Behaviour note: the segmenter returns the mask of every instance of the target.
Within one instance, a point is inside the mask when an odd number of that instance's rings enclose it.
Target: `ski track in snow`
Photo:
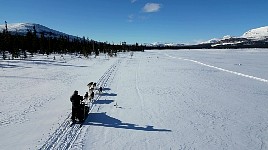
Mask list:
[[[79,135],[84,127],[85,126],[80,127],[80,124],[75,124],[71,126],[71,119],[70,121],[71,112],[66,119],[64,121],[55,131],[39,150],[56,149],[82,149],[82,144],[83,140],[82,139],[78,140],[78,137],[84,138],[81,134],[79,137]],[[119,60],[112,65],[110,67],[102,76],[98,81],[97,83],[97,87],[101,86],[105,87],[109,86],[109,84],[113,79],[116,72],[117,65],[122,61]],[[95,105],[94,102],[100,99],[101,95],[98,95],[95,99],[91,104],[89,113],[92,111]]]
[[[268,83],[268,80],[266,79],[264,79],[257,77],[249,75],[248,75],[234,71],[229,70],[214,66],[210,65],[194,60],[184,58],[176,57],[166,54],[165,55],[167,56],[174,59],[178,59],[186,61],[188,61],[198,64],[208,67],[216,69],[222,71],[234,74],[236,75],[245,77],[256,80],[263,82]]]
[[[141,107],[142,111],[140,112],[144,112],[145,111],[144,106],[144,99],[141,93],[139,86],[139,79],[138,81],[139,77],[140,64],[140,60],[138,63],[138,67],[135,72],[135,88],[138,96],[141,101]],[[148,149],[148,144],[149,144],[147,140],[145,142],[145,146],[146,148],[144,149]],[[144,115],[141,116],[144,117]]]

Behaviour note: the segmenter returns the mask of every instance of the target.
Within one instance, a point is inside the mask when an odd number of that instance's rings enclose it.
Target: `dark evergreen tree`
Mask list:
[[[35,25],[33,27],[32,44],[32,49],[33,53],[37,53],[37,50],[40,50],[40,48],[38,40],[37,33]]]
[[[8,32],[7,22],[5,20],[5,31]]]
[[[45,47],[46,43],[44,42],[46,42],[44,34],[44,32],[41,32],[40,38],[39,41],[39,49],[41,54],[44,54],[45,52]]]

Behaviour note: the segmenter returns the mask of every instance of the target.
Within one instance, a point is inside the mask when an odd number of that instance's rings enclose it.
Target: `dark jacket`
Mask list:
[[[92,91],[90,95],[93,100],[94,97],[94,92]]]
[[[70,99],[70,100],[72,103],[72,107],[79,107],[81,102],[83,99],[83,97],[79,95],[75,94],[73,94]]]

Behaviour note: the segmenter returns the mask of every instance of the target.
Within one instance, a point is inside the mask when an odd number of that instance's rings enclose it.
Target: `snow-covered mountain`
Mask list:
[[[266,27],[255,28],[257,29],[252,29],[246,32],[241,36],[237,37],[229,35],[227,35],[221,38],[214,38],[204,42],[202,42],[196,45],[202,45],[197,47],[198,48],[203,48],[205,44],[205,48],[214,47],[223,47],[221,48],[228,47],[266,47],[263,45],[268,45],[268,26],[264,26]],[[173,43],[155,42],[153,43],[148,43],[144,44],[147,46],[154,47],[164,47],[173,46],[178,47],[176,46],[181,46],[183,47],[188,45]],[[196,48],[196,46],[192,44],[193,48]],[[190,47],[188,48],[191,48],[191,44]]]
[[[222,38],[214,38],[210,40],[203,42],[200,44],[209,43],[217,43],[225,40],[226,42],[226,40],[235,39],[240,39],[255,40],[255,41],[262,40],[267,40],[268,38],[268,26],[264,26],[266,27],[255,28],[257,29],[252,29],[244,33],[242,36],[238,37],[227,35]]]
[[[259,40],[268,39],[268,26],[264,26],[266,27],[255,28],[257,29],[252,29],[244,33],[241,37],[249,39]]]
[[[212,43],[216,43],[220,41],[222,39],[216,38],[214,38],[207,41],[199,43],[201,44],[205,44]]]
[[[257,29],[252,29],[246,32],[241,36],[237,37],[229,35],[227,35],[221,38],[214,38],[204,42],[202,42],[196,45],[210,45],[213,47],[221,46],[222,47],[227,46],[248,45],[246,46],[260,44],[260,43],[267,42],[268,40],[268,26],[264,26],[266,27],[255,28]],[[178,46],[187,46],[183,44],[173,43],[155,42],[153,43],[145,43],[146,46],[157,47]],[[265,44],[267,43],[263,43]]]
[[[183,46],[184,44],[175,43],[171,43],[159,42],[154,42],[152,43],[144,43],[143,45],[154,47],[160,47],[175,46]]]
[[[268,44],[268,26],[264,26],[266,27],[255,28],[257,29],[252,29],[244,33],[242,36],[236,37],[228,35],[223,37],[224,38],[214,38],[205,42],[199,43],[202,44],[211,44],[211,47],[224,47],[228,46],[235,47],[263,47],[263,46]]]
[[[70,35],[67,34],[59,31],[54,30],[42,25],[34,23],[13,23],[11,24],[7,24],[8,31],[12,33],[12,34],[16,34],[26,35],[28,31],[32,31],[33,32],[35,27],[35,29],[36,31],[39,36],[43,33],[46,36],[56,37],[65,36],[70,38],[71,39],[77,38],[76,36]],[[3,31],[5,29],[5,25],[0,25],[0,31]]]

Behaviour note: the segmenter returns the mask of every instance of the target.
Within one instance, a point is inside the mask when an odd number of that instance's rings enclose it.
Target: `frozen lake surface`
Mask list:
[[[109,58],[103,54],[95,58],[79,58],[74,55],[55,55],[56,60],[52,60],[54,55],[47,56],[37,55],[26,60],[0,60],[0,135],[0,149],[89,149],[102,150],[135,149],[241,149],[247,150],[268,149],[268,49],[239,49],[237,50],[167,50],[136,52],[132,58],[129,53],[119,53],[117,57]],[[78,90],[80,95],[84,95],[88,89],[87,84],[92,81],[97,82],[98,86],[104,86],[103,94],[96,94],[90,113],[84,124],[80,129],[78,124],[70,127],[70,121],[71,103],[69,99],[74,90]]]

